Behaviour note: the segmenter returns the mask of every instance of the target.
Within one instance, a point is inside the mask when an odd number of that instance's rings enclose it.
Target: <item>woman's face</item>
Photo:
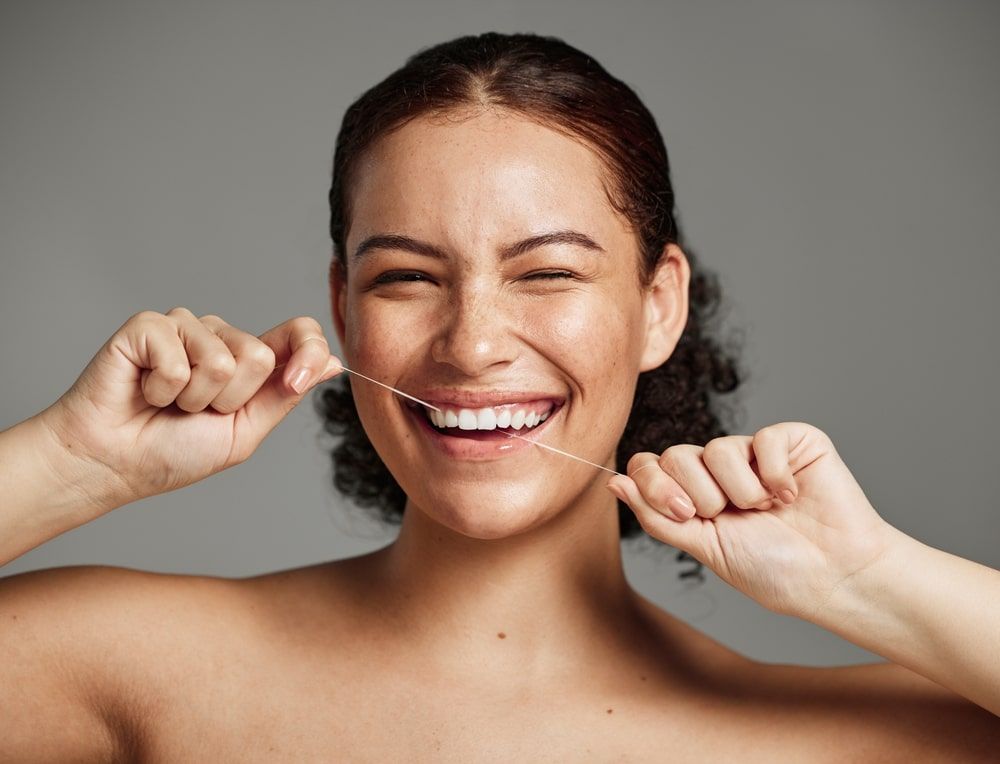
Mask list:
[[[346,366],[453,413],[460,426],[441,430],[426,420],[424,408],[355,376],[350,379],[359,416],[373,445],[415,507],[463,535],[486,539],[513,535],[543,523],[605,483],[608,473],[497,432],[478,429],[496,419],[548,415],[538,427],[507,430],[610,467],[627,419],[638,372],[661,364],[671,353],[687,316],[687,266],[678,248],[653,281],[669,284],[653,296],[638,286],[638,253],[635,238],[604,196],[600,163],[591,150],[566,136],[518,116],[485,112],[465,121],[419,118],[377,143],[359,163],[350,193],[352,208],[347,244],[348,278],[332,280],[335,319]],[[558,241],[514,251],[517,242],[551,232],[571,232]],[[400,237],[371,244],[373,237]]]

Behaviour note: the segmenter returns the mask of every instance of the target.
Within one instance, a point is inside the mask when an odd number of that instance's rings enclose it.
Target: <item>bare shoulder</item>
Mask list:
[[[840,751],[872,760],[970,761],[995,761],[1000,739],[1000,718],[967,699],[900,665],[887,662],[837,667],[812,667],[754,662],[743,676],[745,696],[752,702],[782,708],[788,719],[819,744],[835,740]]]
[[[141,744],[145,720],[155,717],[158,696],[155,678],[169,676],[171,664],[182,671],[184,660],[163,660],[182,636],[204,628],[210,613],[221,613],[233,596],[233,587],[224,579],[155,573],[121,567],[100,565],[75,565],[24,572],[0,578],[0,620],[4,625],[1,641],[20,658],[11,665],[14,675],[3,674],[16,690],[7,689],[6,698],[19,698],[12,711],[30,713],[33,720],[18,728],[32,743],[44,738],[56,751],[61,744],[79,752],[101,746],[98,758],[129,758]],[[11,724],[20,722],[5,713]]]
[[[645,599],[642,606],[661,643],[665,662],[690,666],[682,680],[687,700],[672,712],[685,715],[699,703],[709,710],[686,719],[691,729],[703,724],[714,729],[713,741],[732,739],[733,744],[753,745],[803,761],[921,761],[964,762],[995,761],[1000,743],[1000,717],[932,681],[897,664],[885,662],[841,667],[816,667],[760,662],[750,659],[669,614]]]
[[[101,677],[107,677],[109,666],[127,666],[129,661],[143,661],[154,651],[187,635],[198,635],[200,639],[232,630],[252,619],[253,602],[242,590],[237,579],[187,574],[161,573],[111,565],[72,565],[25,572],[0,579],[0,600],[5,615],[12,625],[21,622],[54,643],[64,642],[83,658],[90,656]]]

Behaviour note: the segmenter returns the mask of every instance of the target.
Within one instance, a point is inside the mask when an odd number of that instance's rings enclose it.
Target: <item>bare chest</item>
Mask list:
[[[366,671],[328,665],[306,668],[285,662],[254,667],[236,666],[192,681],[161,706],[149,729],[144,761],[328,762],[333,761],[624,761],[686,760],[794,761],[811,752],[797,744],[795,734],[775,735],[775,724],[788,724],[788,720],[770,719],[760,711],[719,697],[697,694],[680,703],[648,686],[610,691],[606,688],[590,693],[550,688],[490,689],[421,680],[416,673],[385,672],[372,665]],[[813,749],[809,760],[822,761],[821,752]]]

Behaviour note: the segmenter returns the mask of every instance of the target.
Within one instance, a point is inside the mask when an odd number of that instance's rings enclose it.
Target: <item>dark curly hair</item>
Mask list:
[[[659,453],[674,443],[703,444],[726,433],[722,420],[736,409],[722,406],[713,394],[733,392],[744,376],[731,352],[725,351],[707,330],[721,303],[717,276],[698,267],[695,255],[682,242],[676,216],[666,148],[653,117],[630,87],[611,75],[590,56],[553,36],[489,33],[465,36],[418,51],[401,67],[359,97],[346,111],[336,143],[329,199],[333,258],[329,267],[346,273],[346,236],[351,214],[348,191],[359,157],[380,138],[422,115],[452,114],[494,108],[512,112],[581,141],[597,153],[606,171],[604,189],[612,206],[633,224],[641,257],[640,286],[648,287],[667,243],[674,242],[684,250],[690,263],[689,313],[685,329],[671,357],[658,368],[639,373],[629,418],[616,452],[616,468],[624,473],[627,460],[639,450]],[[335,487],[358,505],[375,508],[383,521],[396,526],[401,522],[406,496],[367,438],[356,410],[347,375],[340,375],[324,385],[314,403],[327,431],[340,441],[331,451]],[[648,538],[630,508],[618,502],[621,539]],[[678,558],[694,564],[680,576],[702,578],[702,565],[681,551]],[[653,546],[667,546],[652,538]]]

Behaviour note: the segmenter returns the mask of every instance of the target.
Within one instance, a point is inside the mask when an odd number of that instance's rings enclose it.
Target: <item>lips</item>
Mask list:
[[[530,441],[537,439],[540,435],[560,413],[563,407],[560,402],[552,411],[545,421],[530,429],[526,429],[516,432],[519,437],[508,437],[507,430],[481,430],[464,431],[461,436],[447,434],[447,430],[438,430],[428,419],[419,405],[412,407],[408,404],[403,406],[406,415],[416,426],[422,437],[426,438],[435,449],[453,459],[478,461],[493,460],[511,455],[531,447]],[[512,403],[508,397],[498,403]],[[539,400],[536,396],[525,400]],[[456,405],[446,401],[445,405]]]
[[[473,409],[499,406],[507,404],[550,401],[559,407],[565,401],[565,397],[558,394],[541,391],[504,391],[500,390],[482,391],[461,391],[442,389],[421,390],[410,393],[420,399],[437,407],[466,408]]]

